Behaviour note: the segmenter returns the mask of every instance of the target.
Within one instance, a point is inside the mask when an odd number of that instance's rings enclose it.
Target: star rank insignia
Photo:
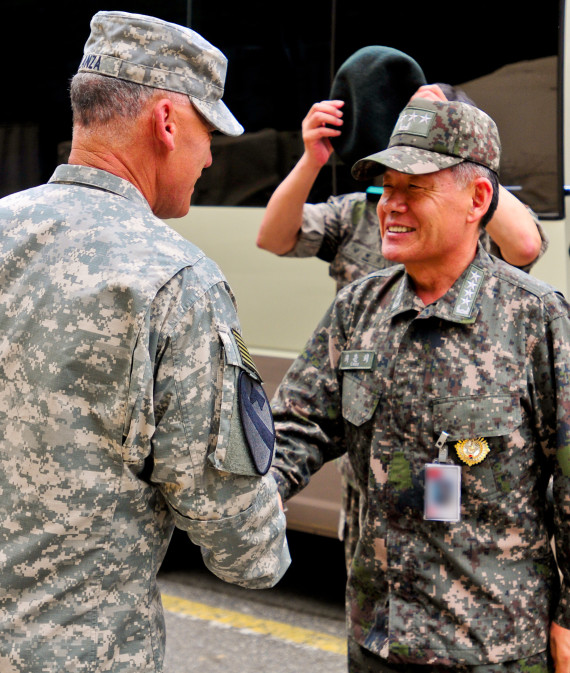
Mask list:
[[[472,312],[480,290],[484,277],[483,271],[473,264],[469,268],[459,293],[454,310],[454,314],[465,317],[470,316]]]
[[[461,440],[454,445],[460,460],[470,466],[477,464],[483,461],[490,451],[487,441],[482,438],[478,438],[472,439]]]

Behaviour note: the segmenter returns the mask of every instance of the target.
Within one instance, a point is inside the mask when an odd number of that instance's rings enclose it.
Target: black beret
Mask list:
[[[331,139],[334,149],[339,158],[346,164],[350,166],[363,157],[386,148],[399,114],[419,87],[427,83],[421,68],[414,59],[399,50],[382,46],[367,46],[357,51],[342,64],[335,77],[331,89],[330,100],[339,99],[345,101],[341,136]]]

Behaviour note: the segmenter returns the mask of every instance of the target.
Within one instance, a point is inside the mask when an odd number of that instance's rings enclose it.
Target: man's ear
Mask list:
[[[156,102],[153,107],[152,117],[154,137],[167,151],[173,151],[175,147],[175,143],[177,130],[173,102],[166,98],[163,98]]]
[[[472,184],[472,202],[468,217],[468,221],[479,221],[487,212],[490,206],[493,194],[493,190],[492,183],[486,177],[477,177]]]

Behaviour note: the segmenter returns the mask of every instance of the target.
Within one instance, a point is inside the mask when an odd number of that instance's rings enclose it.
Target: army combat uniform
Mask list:
[[[286,499],[300,490],[321,465],[347,451],[360,489],[360,536],[347,583],[348,636],[382,660],[404,664],[477,665],[522,659],[547,650],[550,619],[570,629],[570,605],[568,601],[570,486],[570,325],[567,302],[550,287],[491,256],[480,245],[472,263],[443,297],[426,307],[416,296],[404,267],[397,265],[359,280],[342,290],[280,387],[273,404],[277,437],[276,478]],[[446,432],[449,464],[461,467],[460,520],[455,522],[424,520],[426,466],[441,459],[436,442]],[[556,549],[566,585],[559,599],[558,574],[545,522],[547,483],[554,474]],[[490,449],[481,462],[470,460],[469,446]]]
[[[255,369],[243,345],[231,290],[216,265],[151,213],[150,206],[134,185],[104,171],[66,164],[57,169],[49,184],[10,196],[0,201],[0,368],[0,549],[2,572],[0,595],[0,670],[4,672],[82,671],[162,671],[164,624],[156,577],[175,523],[201,548],[206,565],[222,579],[252,588],[272,586],[289,564],[283,513],[278,508],[275,480],[266,473],[270,459],[243,422],[256,404],[267,409]],[[270,415],[260,433],[272,436]]]

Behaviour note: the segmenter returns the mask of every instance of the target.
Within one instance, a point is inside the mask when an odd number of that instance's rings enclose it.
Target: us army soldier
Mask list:
[[[120,12],[98,12],[93,18],[83,60],[70,86],[75,130],[69,164],[58,167],[48,184],[0,200],[0,350],[0,462],[2,587],[0,591],[0,670],[27,673],[46,671],[163,671],[164,623],[156,577],[175,524],[200,546],[207,566],[222,579],[252,588],[270,587],[284,574],[289,562],[284,521],[273,476],[267,474],[272,460],[274,433],[268,402],[242,338],[231,291],[217,266],[160,220],[185,215],[196,180],[211,163],[210,142],[213,130],[236,136],[244,131],[222,101],[226,67],[225,56],[192,30],[150,17]]]
[[[570,486],[570,325],[567,301],[552,288],[487,253],[478,241],[479,230],[492,216],[497,200],[500,142],[494,122],[484,113],[465,103],[418,100],[412,101],[402,112],[386,149],[356,162],[352,172],[358,179],[383,174],[383,193],[377,206],[384,255],[396,265],[344,287],[279,388],[273,405],[278,447],[274,470],[285,499],[299,491],[324,462],[347,452],[360,490],[360,535],[349,573],[347,591],[350,672],[402,671],[548,671],[569,672],[570,615],[568,598]],[[554,486],[557,567],[546,524],[546,492],[551,476]],[[559,588],[559,568],[565,579]]]

